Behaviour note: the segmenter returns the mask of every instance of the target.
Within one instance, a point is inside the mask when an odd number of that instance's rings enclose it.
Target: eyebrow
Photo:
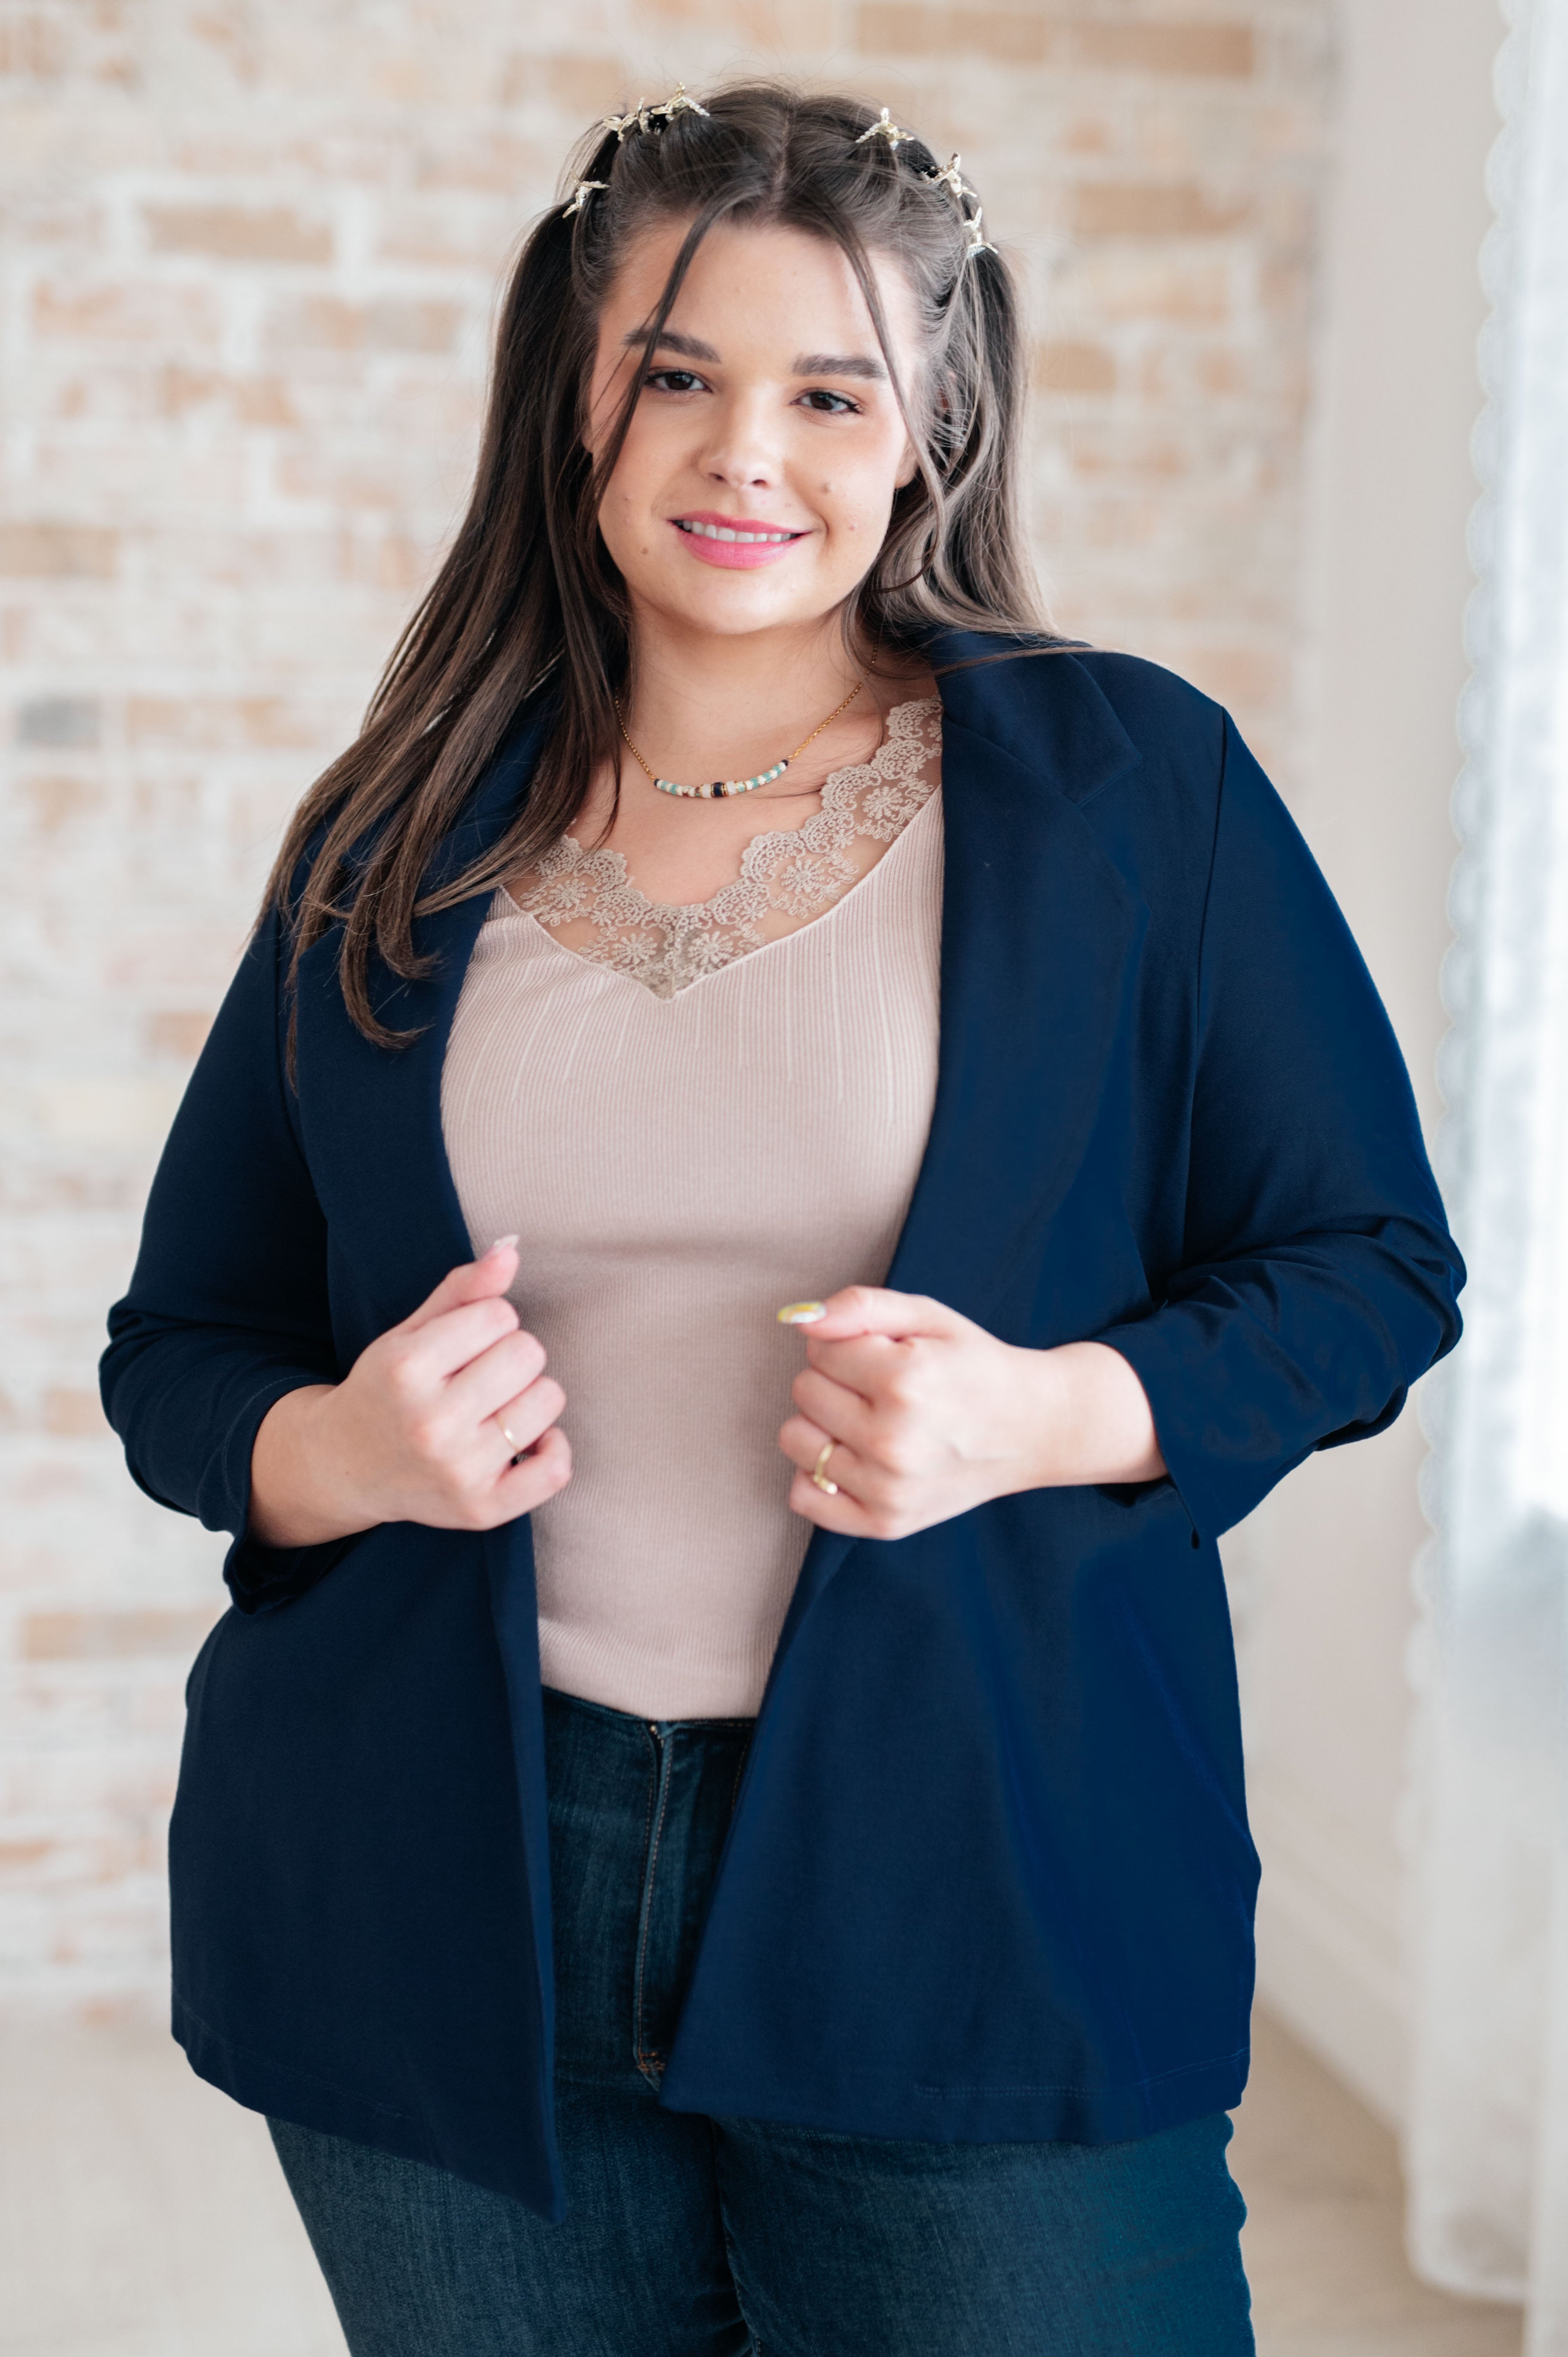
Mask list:
[[[656,340],[656,349],[666,349],[684,357],[716,363],[720,361],[720,355],[714,348],[703,341],[666,328],[660,331]],[[623,339],[623,346],[628,350],[646,343],[647,328],[637,328],[628,333]]]
[[[796,356],[790,372],[799,377],[838,375],[876,382],[887,381],[887,371],[881,361],[857,354],[809,353]],[[666,328],[658,335],[656,349],[666,350],[684,358],[719,364],[722,359],[716,349],[703,340]],[[646,329],[633,329],[622,339],[625,349],[635,349],[646,341]]]
[[[887,371],[880,361],[863,355],[844,355],[827,353],[798,355],[792,365],[792,373],[798,376],[838,375],[879,382],[887,381]]]

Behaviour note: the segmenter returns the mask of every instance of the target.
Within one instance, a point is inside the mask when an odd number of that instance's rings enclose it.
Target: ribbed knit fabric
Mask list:
[[[566,1488],[532,1514],[545,1684],[650,1718],[754,1714],[811,1527],[786,1503],[792,1472],[776,1440],[804,1353],[800,1333],[775,1322],[780,1304],[885,1278],[925,1145],[936,1083],[942,847],[940,791],[933,791],[872,867],[820,915],[661,997],[631,974],[589,962],[499,892],[470,962],[446,1056],[441,1103],[448,1158],[476,1253],[511,1230],[521,1237],[514,1301],[564,1390],[575,1469]]]

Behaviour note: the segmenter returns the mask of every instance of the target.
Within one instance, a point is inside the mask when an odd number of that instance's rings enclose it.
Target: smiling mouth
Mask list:
[[[785,530],[770,531],[741,530],[678,518],[672,520],[677,529],[692,536],[732,544],[774,545],[782,544],[805,536],[803,533]]]

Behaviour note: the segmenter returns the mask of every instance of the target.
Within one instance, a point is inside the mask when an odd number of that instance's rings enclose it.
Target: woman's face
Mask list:
[[[865,299],[845,257],[835,245],[791,228],[719,225],[700,244],[648,370],[598,515],[601,532],[639,615],[703,632],[732,636],[812,623],[838,608],[870,569],[885,539],[895,492],[916,474],[916,459]],[[653,227],[633,245],[601,316],[586,437],[591,451],[610,432],[688,223]],[[918,317],[909,282],[893,261],[872,259],[905,397],[912,382]]]

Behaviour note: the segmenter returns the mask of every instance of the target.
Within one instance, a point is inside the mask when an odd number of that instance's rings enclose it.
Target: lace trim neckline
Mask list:
[[[796,825],[763,831],[749,840],[742,855],[740,874],[703,902],[660,903],[645,895],[628,872],[625,855],[607,846],[588,853],[571,833],[564,833],[548,859],[569,845],[575,865],[602,861],[613,864],[622,891],[640,904],[651,920],[677,925],[699,910],[713,908],[716,901],[780,849],[801,837],[820,819],[846,809],[857,793],[864,791],[868,772],[883,777],[883,758],[894,748],[897,725],[908,714],[918,722],[941,711],[940,697],[913,699],[889,708],[883,739],[865,762],[846,765],[826,774],[822,790],[822,809]],[[532,892],[521,903],[504,885],[499,888],[513,910],[520,914],[537,913],[530,907]],[[907,738],[911,730],[897,727],[898,737]]]
[[[867,759],[831,771],[822,782],[821,808],[800,823],[761,831],[743,847],[739,873],[703,901],[683,904],[654,901],[630,877],[624,854],[606,846],[590,851],[567,832],[543,855],[520,897],[501,885],[492,915],[531,917],[552,931],[585,923],[600,929],[587,940],[559,944],[589,961],[626,973],[663,998],[746,952],[800,928],[872,871],[881,857],[855,856],[856,844],[891,844],[940,782],[940,699],[909,699],[889,710],[882,740]]]

